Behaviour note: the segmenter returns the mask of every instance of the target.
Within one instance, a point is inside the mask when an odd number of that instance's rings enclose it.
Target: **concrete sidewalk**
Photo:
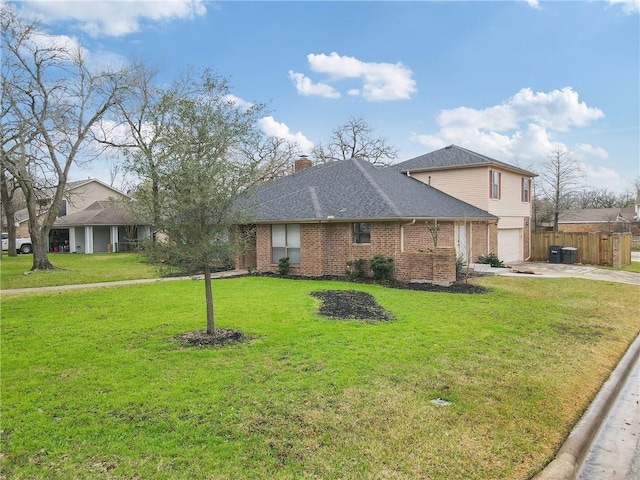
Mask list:
[[[195,275],[193,276],[171,277],[116,281],[86,284],[68,285],[14,289],[8,289],[0,290],[0,294],[21,294],[38,292],[61,291],[95,288],[100,288],[129,285],[145,284],[181,280],[203,280],[203,275]],[[212,273],[212,279],[227,278],[241,276],[248,274],[248,270],[239,269],[236,270]]]

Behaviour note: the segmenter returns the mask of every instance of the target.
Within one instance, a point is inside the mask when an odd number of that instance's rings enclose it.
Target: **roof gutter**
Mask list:
[[[459,216],[449,217],[438,216],[412,217],[380,217],[376,218],[366,217],[343,217],[337,218],[333,215],[329,215],[321,218],[277,219],[267,219],[263,220],[255,219],[248,223],[255,224],[289,224],[298,223],[303,224],[326,223],[340,223],[361,222],[365,223],[380,222],[404,222],[423,221],[432,221],[437,219],[439,222],[444,221],[474,221],[494,222],[499,218],[495,216],[485,217],[472,217],[468,216],[464,217]]]

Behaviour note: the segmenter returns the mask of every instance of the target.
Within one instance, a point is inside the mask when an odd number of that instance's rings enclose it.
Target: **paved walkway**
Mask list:
[[[181,280],[202,280],[204,275],[197,275],[195,276],[171,277],[144,279],[116,281],[110,282],[104,282],[87,284],[67,285],[29,288],[15,289],[8,289],[0,290],[0,294],[20,294],[38,292],[56,291],[108,287],[153,283]],[[230,271],[212,273],[212,278],[227,278],[249,274],[247,270],[239,269]]]

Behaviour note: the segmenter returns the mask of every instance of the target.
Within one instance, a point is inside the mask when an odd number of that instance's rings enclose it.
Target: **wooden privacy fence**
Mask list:
[[[575,263],[578,263],[619,267],[629,264],[631,260],[631,233],[623,233],[606,234],[602,233],[568,233],[543,232],[533,233],[531,238],[532,246],[531,261],[547,261],[549,257],[549,246],[573,247],[577,248]]]

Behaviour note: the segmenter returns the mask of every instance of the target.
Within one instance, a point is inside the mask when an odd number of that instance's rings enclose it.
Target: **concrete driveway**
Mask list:
[[[514,276],[537,278],[558,278],[567,277],[580,278],[630,284],[635,285],[640,285],[640,273],[627,272],[614,269],[602,268],[592,265],[570,264],[560,264],[544,262],[510,262],[507,268],[493,268],[488,265],[476,264],[471,265],[469,268],[478,273],[493,275]]]

